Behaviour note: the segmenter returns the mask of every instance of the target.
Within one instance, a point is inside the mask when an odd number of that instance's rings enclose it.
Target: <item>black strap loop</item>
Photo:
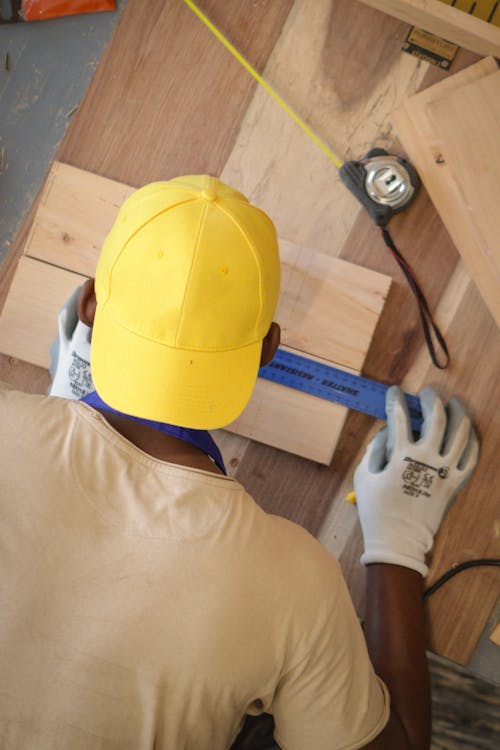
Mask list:
[[[407,280],[410,287],[417,300],[424,334],[426,342],[433,364],[440,369],[446,369],[449,364],[450,360],[449,352],[444,338],[434,320],[425,297],[419,285],[412,269],[396,247],[389,232],[386,228],[381,228],[381,233],[385,243],[392,253]],[[443,362],[439,362],[435,345],[433,339],[433,335],[445,357]]]

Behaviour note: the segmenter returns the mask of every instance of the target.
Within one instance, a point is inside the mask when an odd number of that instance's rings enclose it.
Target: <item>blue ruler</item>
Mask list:
[[[376,381],[341,370],[332,366],[317,362],[302,355],[279,348],[272,362],[259,370],[259,377],[301,391],[377,418],[385,420],[385,397],[389,386]],[[411,394],[405,394],[408,406],[413,432],[421,432],[422,416],[419,398]]]

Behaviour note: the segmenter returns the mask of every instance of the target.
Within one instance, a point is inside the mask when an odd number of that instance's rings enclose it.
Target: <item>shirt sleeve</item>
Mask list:
[[[364,746],[381,732],[390,717],[390,698],[386,686],[375,674],[369,658],[364,637],[343,577],[339,573],[337,582],[329,580],[330,591],[335,588],[335,596],[330,606],[320,615],[322,620],[315,632],[315,641],[304,656],[282,675],[273,702],[273,712],[275,723],[275,740],[283,750],[353,750]]]

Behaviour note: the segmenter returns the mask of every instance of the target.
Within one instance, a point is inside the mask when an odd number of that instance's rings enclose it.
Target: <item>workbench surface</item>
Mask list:
[[[9,71],[0,69],[0,149],[4,148],[4,164],[0,171],[0,263],[4,260],[26,213],[32,203],[49,167],[54,154],[74,115],[74,109],[82,99],[106,45],[125,5],[125,0],[119,0],[117,12],[90,14],[61,18],[39,23],[21,23],[0,26],[0,59],[3,63],[7,53]]]
[[[391,222],[391,231],[399,248],[412,264],[450,347],[452,364],[444,373],[433,368],[425,348],[415,301],[373,224],[340,182],[333,164],[258,86],[180,0],[129,0],[113,39],[57,153],[57,159],[131,185],[197,172],[219,175],[267,211],[274,220],[280,236],[393,276],[394,282],[363,372],[368,376],[415,392],[425,384],[438,386],[446,396],[460,395],[471,411],[484,445],[477,473],[445,519],[434,549],[429,584],[454,564],[473,557],[500,557],[495,487],[498,476],[495,439],[499,433],[500,335],[424,190],[410,208]],[[448,74],[400,52],[407,27],[403,23],[349,0],[316,0],[313,13],[307,0],[261,0],[257,2],[205,0],[199,4],[240,50],[342,158],[360,158],[372,145],[399,149],[388,116],[407,97]],[[364,569],[359,563],[362,541],[355,507],[343,501],[352,484],[352,472],[374,427],[372,418],[350,413],[330,468],[225,433],[219,437],[232,473],[267,511],[283,515],[307,527],[339,558],[358,610],[363,610]],[[498,570],[478,569],[462,574],[432,597],[429,607],[431,649],[458,662],[467,664],[497,599]],[[0,377],[28,391],[45,392],[48,373],[0,355]],[[0,300],[2,306],[33,215],[30,211],[4,264]],[[461,50],[451,72],[475,62],[479,58]]]

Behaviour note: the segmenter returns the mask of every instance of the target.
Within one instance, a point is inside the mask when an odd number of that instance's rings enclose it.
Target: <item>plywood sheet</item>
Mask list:
[[[205,173],[219,175],[234,141],[239,125],[256,85],[254,80],[198,20],[182,0],[128,0],[120,22],[84,99],[74,117],[59,154],[60,160],[129,184],[140,184],[186,174]],[[295,0],[279,0],[251,3],[246,0],[202,0],[198,5],[245,56],[259,72],[263,70]]]
[[[408,375],[407,388],[438,384],[446,395],[459,394],[471,410],[482,441],[481,467],[459,499],[455,512],[445,520],[435,546],[429,578],[430,583],[457,561],[499,544],[492,522],[498,502],[490,487],[497,485],[498,390],[496,374],[500,368],[499,338],[490,314],[468,279],[451,240],[425,190],[408,210],[391,220],[391,232],[418,275],[430,305],[447,336],[452,355],[451,370],[439,375],[429,364],[412,295],[368,217],[338,181],[330,162],[309,148],[305,134],[297,134],[256,91],[256,84],[180,2],[128,0],[122,21],[73,120],[59,152],[58,159],[135,186],[184,173],[207,172],[221,176],[230,156],[227,178],[270,212],[282,237],[395,277],[363,369],[367,375],[386,382],[401,382]],[[449,77],[448,73],[400,52],[408,25],[353,0],[314,0],[278,0],[250,3],[245,0],[199,0],[200,6],[236,46],[343,158],[358,158],[373,146],[397,147],[389,115],[415,93]],[[359,562],[361,535],[355,507],[343,501],[352,484],[352,473],[374,424],[372,419],[351,411],[342,432],[329,468],[252,441],[245,450],[245,439],[225,432],[222,448],[238,478],[266,511],[287,517],[305,527],[338,556],[355,603],[362,610],[364,570]],[[475,568],[465,580],[459,576],[432,598],[429,610],[432,650],[465,664],[490,613],[491,572]],[[0,354],[0,377],[24,389],[42,393],[46,386],[46,372]],[[34,210],[27,216],[0,283],[0,306],[34,215]],[[469,67],[478,57],[459,49],[452,71]]]
[[[425,71],[425,65],[416,65],[410,55],[400,55],[400,46],[393,44],[399,33],[404,38],[399,22],[348,0],[315,0],[312,12],[310,0],[297,0],[265,70],[265,76],[341,159],[359,159],[374,145],[388,148],[392,137],[389,113],[416,91]],[[242,121],[234,147],[222,171],[222,179],[240,190],[272,216],[279,235],[332,256],[339,256],[360,208],[359,204],[339,179],[335,166],[314,143],[262,88],[257,88]],[[358,23],[360,15],[366,19],[361,34]],[[368,65],[366,61],[367,48],[373,51]]]
[[[476,217],[464,192],[464,188],[472,191],[485,180],[492,171],[498,175],[498,161],[483,159],[483,168],[467,177],[474,187],[466,184],[462,187],[461,178],[453,174],[453,160],[444,157],[444,130],[438,133],[430,118],[433,108],[453,94],[482,80],[498,74],[498,67],[493,58],[487,58],[409,99],[393,116],[398,134],[408,154],[416,166],[423,181],[455,244],[465,261],[496,321],[500,323],[498,267],[494,260],[495,250],[498,246],[498,234],[494,228],[487,240],[483,232],[496,220],[497,212],[484,222],[480,220],[481,212]],[[477,163],[476,141],[487,142],[495,137],[495,130],[489,137],[487,131],[481,136],[482,122],[481,117],[476,128],[476,139],[466,136],[462,155],[458,158],[469,160],[471,171]],[[488,200],[494,200],[495,191]],[[457,122],[457,132],[462,127]],[[487,189],[491,191],[491,183]],[[496,192],[498,202],[498,186]]]
[[[52,167],[25,249],[25,257],[21,262],[0,323],[0,350],[35,364],[48,367],[50,343],[53,339],[57,312],[72,291],[67,289],[73,274],[93,276],[102,243],[113,222],[120,205],[132,191],[130,187],[57,162]],[[276,318],[282,324],[282,342],[288,346],[358,373],[361,369],[390,285],[390,278],[353,264],[318,253],[284,240],[279,242],[282,265],[282,288]],[[259,381],[250,403],[242,416],[226,429],[236,433],[325,464],[330,461],[347,412],[344,408],[266,381]],[[46,313],[39,313],[46,298]],[[31,321],[36,313],[36,327]]]

